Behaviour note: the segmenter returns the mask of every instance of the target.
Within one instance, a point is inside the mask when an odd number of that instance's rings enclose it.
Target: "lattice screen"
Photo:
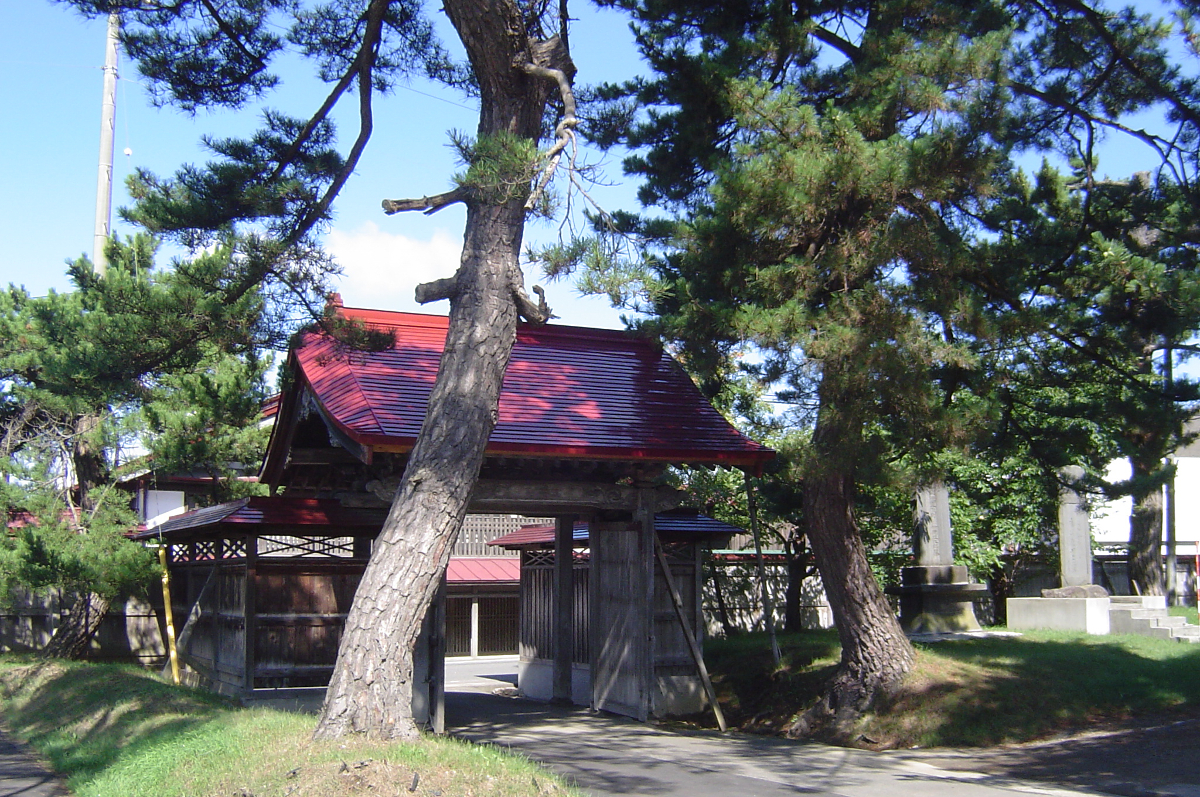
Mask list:
[[[554,518],[532,518],[516,515],[468,515],[453,552],[455,556],[518,556],[518,551],[508,551],[486,543],[527,525],[554,525]]]

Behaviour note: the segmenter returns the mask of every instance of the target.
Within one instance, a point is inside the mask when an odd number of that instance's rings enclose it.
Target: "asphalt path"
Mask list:
[[[447,667],[446,727],[449,732],[464,739],[506,747],[541,762],[595,797],[642,795],[650,797],[781,797],[785,795],[827,795],[837,797],[1006,797],[1018,795],[1122,795],[1126,797],[1200,797],[1200,721],[1077,736],[1053,742],[988,749],[874,752],[737,733],[681,732],[581,708],[560,707],[512,697],[516,662],[451,660]]]
[[[0,797],[69,797],[69,793],[61,781],[46,768],[29,749],[13,740],[4,731],[0,729]]]

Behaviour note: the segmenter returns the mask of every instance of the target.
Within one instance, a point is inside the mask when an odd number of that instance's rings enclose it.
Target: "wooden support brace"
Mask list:
[[[196,623],[203,613],[201,606],[202,602],[206,598],[213,583],[217,569],[215,565],[209,570],[209,574],[188,614],[185,624],[177,638],[176,645],[178,654],[181,658],[185,657],[188,645]],[[163,670],[162,674],[165,678],[170,671],[169,663]]]
[[[657,534],[654,539],[656,556],[672,599],[673,604],[691,653],[696,664],[720,730],[724,732],[728,729],[722,712],[710,677],[703,659],[702,653],[695,635],[689,623],[681,598],[670,571],[670,567]]]

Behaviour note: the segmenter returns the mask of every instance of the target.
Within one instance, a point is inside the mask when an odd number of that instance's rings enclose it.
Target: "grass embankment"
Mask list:
[[[917,645],[917,662],[899,692],[862,718],[856,734],[863,746],[883,748],[922,746],[982,746],[1047,738],[1064,732],[1110,726],[1146,718],[1169,720],[1200,715],[1200,646],[1133,636],[1096,636],[1049,632],[1028,632],[1019,637],[988,638]],[[768,733],[782,732],[798,712],[813,703],[841,653],[835,632],[810,632],[779,637],[784,665],[775,672],[764,635],[752,635],[706,642],[706,656],[724,707],[732,722],[743,729]]]
[[[379,743],[356,737],[326,743],[311,741],[314,717],[264,709],[243,709],[211,694],[166,684],[154,676],[128,666],[20,662],[0,661],[0,690],[5,726],[43,755],[78,797],[207,797],[297,797],[359,795],[426,795],[430,796],[578,794],[535,764],[493,748],[430,737],[411,743]]]

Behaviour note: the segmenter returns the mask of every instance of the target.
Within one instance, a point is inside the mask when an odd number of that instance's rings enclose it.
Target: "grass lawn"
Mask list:
[[[917,661],[899,693],[862,719],[858,732],[862,745],[884,749],[920,746],[979,746],[1043,739],[1062,733],[1146,718],[1173,719],[1200,715],[1200,646],[1134,636],[1097,636],[1050,632],[1028,632],[1019,637],[991,638],[917,645]],[[730,722],[745,729],[768,733],[781,732],[795,715],[815,701],[823,682],[835,667],[840,650],[835,632],[817,631],[779,637],[784,665],[775,672],[765,637],[760,634],[706,641],[706,657]]]
[[[472,795],[578,795],[557,778],[527,760],[493,748],[428,736],[414,743],[382,743],[354,737],[325,743],[311,741],[315,717],[263,709],[244,709],[208,693],[167,684],[152,674],[127,666],[32,661],[4,657],[0,659],[0,713],[8,730],[40,752],[78,797],[243,797],[268,795],[286,797],[407,794],[449,797]]]
[[[1173,606],[1168,608],[1169,614],[1172,616],[1184,617],[1190,624],[1198,624],[1198,617],[1197,608],[1194,606]]]

